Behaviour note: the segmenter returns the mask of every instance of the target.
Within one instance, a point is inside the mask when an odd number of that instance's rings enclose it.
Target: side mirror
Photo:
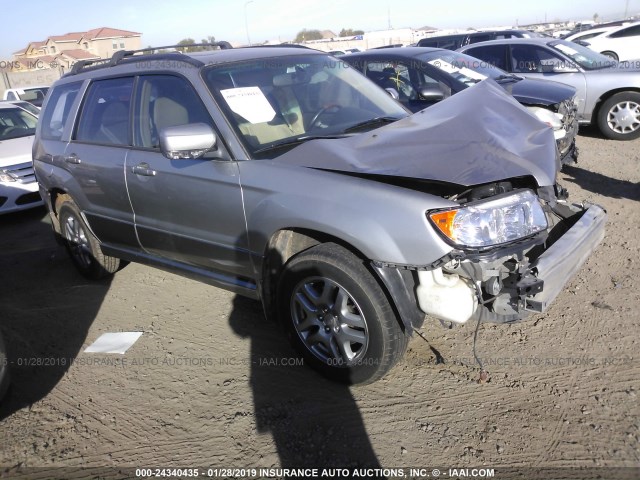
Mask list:
[[[436,102],[440,101],[444,99],[444,93],[438,85],[437,87],[422,87],[418,92],[421,100],[432,102]]]
[[[212,129],[209,125],[202,123],[196,123],[163,128],[159,133],[160,141],[160,148],[163,155],[169,159],[197,159],[216,146],[216,136]]]
[[[399,97],[399,93],[396,89],[392,88],[385,88],[385,91],[395,100],[399,100],[400,96]]]

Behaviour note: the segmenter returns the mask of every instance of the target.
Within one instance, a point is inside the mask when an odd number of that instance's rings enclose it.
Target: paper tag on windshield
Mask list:
[[[271,121],[275,117],[276,113],[258,86],[252,87],[244,87],[221,90],[220,92],[226,101],[232,111],[241,116],[253,124]]]

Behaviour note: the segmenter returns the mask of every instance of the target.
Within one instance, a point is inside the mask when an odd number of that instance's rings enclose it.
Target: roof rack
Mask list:
[[[153,53],[154,51],[168,49],[176,49],[173,52],[157,54],[153,59],[159,59],[160,54],[164,59],[168,56],[175,60],[177,55],[182,55],[182,52],[178,49],[194,47],[217,47],[222,50],[231,49],[233,48],[229,42],[224,41],[219,42],[192,44],[185,44],[155,47],[133,50],[120,50],[114,53],[110,59],[82,60],[75,63],[70,71],[64,77],[74,75],[87,71],[114,66],[119,64],[133,56],[147,52]],[[201,66],[202,62],[192,59],[188,55],[178,59],[191,63]],[[137,59],[138,61],[146,57],[142,57]]]

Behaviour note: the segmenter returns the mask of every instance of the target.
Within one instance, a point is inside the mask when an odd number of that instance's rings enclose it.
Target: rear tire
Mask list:
[[[67,195],[60,195],[56,200],[56,211],[58,216],[62,238],[69,254],[75,266],[82,275],[89,279],[96,280],[115,273],[121,266],[120,259],[103,254],[98,240],[92,233],[85,222],[75,202]]]
[[[339,245],[327,242],[295,255],[285,266],[278,285],[278,314],[292,343],[308,364],[330,379],[349,384],[362,384],[374,382],[386,374],[404,354],[408,339],[384,291],[360,259]]]
[[[634,92],[622,92],[612,96],[602,103],[598,111],[597,119],[599,128],[605,137],[610,139],[619,140],[632,140],[640,137],[640,93]]]

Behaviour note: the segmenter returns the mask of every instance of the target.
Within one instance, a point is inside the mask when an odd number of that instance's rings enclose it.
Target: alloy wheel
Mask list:
[[[368,343],[368,334],[367,323],[362,311],[353,297],[347,290],[332,280],[324,277],[315,277],[303,280],[296,287],[291,298],[291,312],[295,329],[306,347],[318,358],[329,365],[347,367],[355,364],[366,354]]]

